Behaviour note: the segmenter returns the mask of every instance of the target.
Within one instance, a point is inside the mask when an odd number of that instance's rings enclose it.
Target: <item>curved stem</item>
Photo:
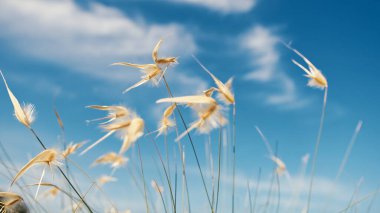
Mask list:
[[[90,213],[94,213],[93,212],[90,207],[80,194],[74,186],[66,175],[60,167],[57,167],[60,172],[69,184],[70,186],[74,191],[80,199],[83,202]],[[46,150],[46,147],[38,136],[34,130],[35,129],[29,128],[30,130],[36,138],[44,150]]]
[[[310,210],[310,205],[312,193],[313,183],[315,174],[316,166],[316,162],[319,150],[320,143],[322,134],[326,108],[327,100],[328,89],[326,87],[325,89],[323,103],[322,111],[319,128],[317,139],[314,150],[313,158],[312,162],[311,177],[309,188],[307,205],[306,209],[306,213],[308,213]]]
[[[233,183],[232,200],[232,213],[234,213],[235,208],[234,203],[235,205],[235,178],[236,160],[236,106],[234,103],[233,108],[233,127],[232,125],[233,131]]]
[[[176,109],[179,115],[180,115],[181,121],[186,130],[187,134],[189,140],[195,157],[197,164],[198,169],[200,173],[203,185],[204,190],[205,190],[209,205],[211,209],[211,212],[214,213],[214,211],[209,194],[207,188],[202,170],[200,164],[198,156],[196,152],[194,144],[190,135],[188,131],[187,132],[188,128],[182,114],[180,109],[179,108],[175,102],[176,106]],[[163,74],[163,79],[166,87],[170,96],[173,97],[172,93],[164,75]]]

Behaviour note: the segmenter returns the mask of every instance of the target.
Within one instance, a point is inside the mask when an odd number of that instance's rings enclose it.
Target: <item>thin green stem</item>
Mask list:
[[[217,191],[216,196],[215,211],[216,213],[218,209],[218,205],[219,197],[220,188],[221,166],[221,158],[222,138],[222,128],[219,128],[219,135],[218,152],[218,169],[217,186]]]
[[[173,209],[174,213],[176,212],[176,204],[174,200],[174,197],[171,182],[168,173],[167,169],[165,168],[165,164],[162,158],[161,152],[160,151],[154,138],[151,137],[151,139],[154,145],[156,151],[159,157],[162,167],[163,168],[167,183],[169,188],[171,200],[172,201]]]
[[[71,182],[64,172],[60,167],[57,167],[60,172],[66,180],[70,186],[74,191],[80,199],[84,204],[90,213],[94,213],[93,212],[90,207],[80,194]],[[36,133],[33,128],[29,128],[40,144],[45,151],[46,149],[46,147]]]
[[[261,175],[261,168],[259,168],[258,175],[258,177],[256,187],[254,198],[253,208],[253,212],[255,212],[255,208],[256,206],[258,193],[260,185]]]
[[[308,213],[310,210],[311,197],[312,195],[313,183],[315,174],[316,166],[316,162],[319,150],[320,143],[323,130],[324,121],[325,117],[326,108],[327,100],[328,90],[329,89],[325,88],[323,103],[322,111],[319,128],[317,139],[314,150],[313,158],[312,162],[311,177],[309,188],[307,205],[306,209],[306,213]]]
[[[249,201],[250,213],[253,213],[252,199],[251,194],[251,190],[250,186],[249,179],[247,179],[247,186]]]
[[[236,106],[237,105],[233,104],[233,127],[232,125],[233,133],[233,168],[233,181],[232,186],[233,184],[232,195],[232,213],[234,213],[235,209],[235,178],[236,160]]]
[[[207,188],[202,170],[200,164],[199,160],[194,144],[190,135],[188,131],[187,134],[189,140],[195,157],[197,164],[198,169],[200,173],[203,185],[208,201],[212,213],[214,213],[214,211],[209,194]],[[176,106],[176,109],[179,115],[180,115],[181,121],[186,130],[186,132],[188,128],[182,114],[180,109],[179,108],[175,102]],[[168,84],[166,80],[165,76],[163,76],[163,79],[166,87],[170,96],[173,97],[172,93]]]
[[[147,195],[147,188],[145,180],[143,165],[142,159],[141,156],[141,152],[140,148],[139,143],[137,143],[138,149],[139,158],[140,162],[141,173],[143,181],[144,191],[144,195],[146,207],[147,213],[149,213],[150,212],[149,207]]]

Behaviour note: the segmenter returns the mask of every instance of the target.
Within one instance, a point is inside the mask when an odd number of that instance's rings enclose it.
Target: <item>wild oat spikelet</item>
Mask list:
[[[165,110],[159,124],[157,137],[163,134],[167,134],[167,132],[170,127],[174,127],[175,125],[174,121],[170,119],[170,117],[173,113],[176,106],[177,105],[173,104],[171,105],[165,109]]]
[[[144,131],[144,121],[135,113],[125,107],[121,106],[88,106],[91,108],[101,110],[109,111],[109,115],[105,117],[95,120],[99,120],[110,119],[102,123],[101,123],[100,127],[108,133],[99,139],[83,151],[82,150],[81,155],[82,155],[116,132],[120,136],[123,141],[122,146],[120,150],[120,154],[126,152],[131,145],[139,138],[143,135]]]
[[[235,99],[234,95],[232,91],[232,84],[233,78],[231,77],[225,84],[216,77],[194,56],[193,55],[194,58],[197,62],[211,77],[214,81],[217,87],[218,88],[212,88],[208,90],[206,90],[206,95],[214,90],[218,92],[218,98],[226,104],[228,105],[231,104],[235,104]],[[211,96],[211,94],[208,95]]]
[[[63,151],[62,154],[63,157],[66,158],[70,155],[72,154],[78,149],[83,146],[86,142],[87,141],[82,141],[84,142],[77,143],[75,144],[71,143],[67,146],[66,150]]]
[[[227,123],[227,121],[222,112],[222,107],[218,105],[217,101],[211,97],[205,96],[199,95],[201,96],[187,96],[161,99],[155,102],[160,103],[167,102],[179,104],[185,104],[189,106],[194,110],[195,110],[198,116],[198,120],[192,123],[188,129],[183,133],[177,137],[176,141],[178,141],[192,130],[197,129],[201,133],[209,133],[212,129],[223,126]]]
[[[157,44],[153,50],[152,55],[152,59],[153,57],[154,64],[135,64],[126,62],[122,62],[114,63],[111,65],[116,65],[127,66],[137,68],[144,74],[141,78],[143,79],[125,90],[123,93],[127,93],[129,91],[150,81],[154,84],[153,85],[157,86],[169,65],[177,62],[176,58],[174,57],[162,58],[158,58],[158,50],[162,41],[161,39]]]
[[[159,66],[168,66],[168,65],[177,63],[177,59],[176,57],[172,57],[160,58],[158,56],[158,51],[161,44],[163,40],[161,39],[156,45],[154,49],[153,48],[152,57],[153,61]]]
[[[286,45],[287,47],[293,51],[304,60],[304,61],[308,66],[309,69],[307,69],[299,63],[296,61],[292,59],[292,62],[302,69],[306,74],[305,76],[310,79],[308,82],[308,86],[317,88],[324,89],[328,87],[328,83],[325,77],[320,70],[315,67],[307,58],[298,51],[288,45]]]
[[[3,79],[11,101],[14,108],[14,114],[18,121],[24,125],[28,128],[31,128],[31,125],[35,119],[35,108],[33,104],[24,104],[24,106],[22,108],[19,102],[10,89],[3,74],[0,69],[0,73]]]
[[[283,175],[284,173],[285,171],[286,173],[286,166],[284,162],[279,158],[274,156],[271,156],[271,160],[277,165],[276,172],[279,176]]]
[[[94,166],[98,164],[110,164],[112,168],[116,168],[115,169],[120,167],[127,163],[129,159],[120,154],[118,154],[114,152],[110,152],[108,153],[103,155],[97,159],[96,158],[95,162],[91,165]]]

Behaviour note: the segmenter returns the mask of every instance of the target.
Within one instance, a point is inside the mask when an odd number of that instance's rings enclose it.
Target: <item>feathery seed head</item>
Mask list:
[[[53,166],[52,165],[56,166],[60,166],[62,165],[61,161],[63,156],[60,153],[60,152],[54,149],[46,149],[37,155],[33,158],[26,164],[24,166],[16,175],[13,180],[11,184],[11,186],[28,170],[33,166],[39,164],[45,164],[49,166]]]
[[[83,142],[75,144],[71,143],[67,146],[66,151],[65,149],[62,153],[63,158],[67,158],[68,156],[72,154],[78,149],[82,146],[83,146],[86,141],[84,142]]]
[[[271,155],[271,160],[277,165],[276,172],[277,174],[281,176],[281,175],[285,173],[283,172],[286,172],[286,166],[284,162],[280,159],[278,157],[272,156]]]
[[[308,79],[309,77],[308,86],[316,88],[324,89],[328,87],[328,83],[327,80],[320,70],[313,64],[302,54],[297,50],[293,48],[288,45],[286,45],[287,47],[293,51],[304,60],[304,62],[308,65],[308,69],[306,68],[295,60],[292,60],[292,62],[302,69],[306,74],[307,75],[305,75]]]
[[[28,128],[31,128],[31,125],[35,119],[35,109],[34,105],[30,104],[24,104],[24,106],[22,108],[19,102],[10,89],[3,74],[0,69],[0,73],[2,77],[4,82],[9,96],[11,101],[14,108],[14,114],[18,121],[24,125]]]
[[[230,78],[225,84],[223,83],[215,76],[194,56],[193,57],[196,61],[211,77],[214,81],[217,87],[216,90],[217,91],[219,95],[218,96],[224,103],[228,105],[231,104],[235,104],[235,100],[234,95],[232,91],[232,84],[233,78]]]
[[[173,113],[175,108],[176,108],[176,104],[173,104],[166,108],[164,112],[161,120],[159,124],[158,132],[157,136],[159,136],[163,134],[167,134],[168,129],[171,127],[175,126],[175,125],[174,121],[170,119],[170,117]]]

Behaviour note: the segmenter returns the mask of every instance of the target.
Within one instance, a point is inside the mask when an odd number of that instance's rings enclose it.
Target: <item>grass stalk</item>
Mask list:
[[[138,148],[138,152],[140,164],[141,174],[143,183],[144,191],[144,196],[146,208],[147,213],[151,212],[150,211],[148,202],[147,191],[147,187],[146,185],[144,171],[143,166],[143,162],[141,156],[141,152],[139,143],[137,143]]]
[[[253,206],[253,212],[255,212],[256,203],[257,203],[259,189],[260,185],[261,177],[261,168],[259,168],[258,175],[258,176],[255,192]]]
[[[233,181],[232,186],[233,184],[232,195],[232,213],[234,213],[235,209],[235,179],[236,161],[236,104],[233,104],[233,123],[232,128],[233,134],[232,132],[233,142]]]
[[[324,93],[323,104],[322,111],[318,133],[317,140],[315,145],[313,157],[312,161],[311,174],[311,178],[309,186],[308,195],[308,197],[306,209],[306,213],[308,213],[310,210],[311,199],[312,195],[313,183],[315,174],[316,166],[316,162],[319,150],[320,143],[323,130],[327,101],[328,89],[326,86]]]
[[[218,167],[217,184],[216,200],[215,205],[215,212],[217,212],[218,208],[219,195],[220,191],[220,187],[221,169],[221,159],[222,139],[222,129],[220,126],[219,130],[219,134],[218,149]]]
[[[84,204],[90,213],[94,213],[93,212],[91,209],[91,208],[80,194],[66,175],[63,170],[59,167],[57,167],[60,172],[65,179],[80,199]],[[46,147],[42,141],[38,136],[34,130],[33,128],[29,128],[32,133],[40,144],[45,151],[46,149]]]
[[[208,201],[212,213],[214,213],[214,209],[212,205],[208,190],[207,189],[207,188],[202,170],[200,164],[198,156],[193,142],[189,132],[187,132],[187,135],[191,145],[196,161],[198,169],[200,173],[203,185]],[[188,128],[181,111],[175,102],[176,106],[176,110],[180,116],[181,120],[182,123],[186,130],[186,132]],[[173,97],[172,93],[164,75],[163,74],[163,79],[167,90],[171,98],[172,97]]]

